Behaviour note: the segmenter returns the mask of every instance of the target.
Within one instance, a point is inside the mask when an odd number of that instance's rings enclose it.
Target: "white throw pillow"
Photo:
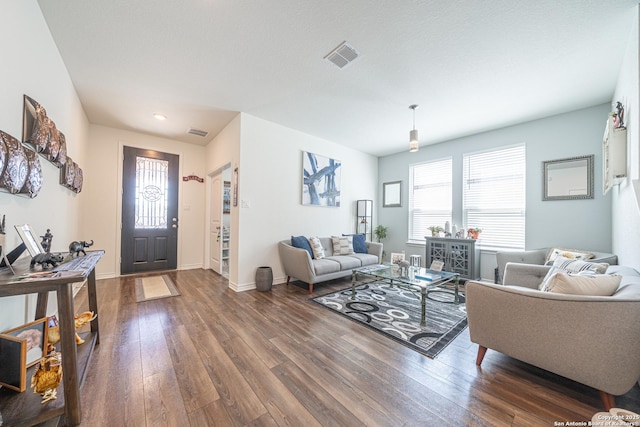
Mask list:
[[[309,242],[314,255],[315,260],[316,259],[320,259],[325,258],[325,254],[324,249],[320,240],[318,237],[309,237]]]
[[[572,249],[556,248],[552,248],[549,252],[545,263],[547,265],[555,261],[555,259],[559,257],[563,257],[569,259],[582,260],[586,260],[594,258],[594,254],[589,252]]]
[[[610,296],[614,294],[618,288],[621,281],[622,276],[617,275],[597,274],[571,274],[563,272],[555,272],[548,281],[547,288],[548,292],[579,295],[604,296]]]
[[[589,271],[593,273],[600,274],[605,273],[609,265],[606,263],[596,263],[562,257],[561,256],[556,258],[556,259],[539,287],[540,290],[545,291],[547,290],[547,283],[553,274],[559,271],[569,273],[577,273],[585,271]]]
[[[333,255],[349,255],[354,254],[353,243],[353,236],[332,236],[333,251]]]

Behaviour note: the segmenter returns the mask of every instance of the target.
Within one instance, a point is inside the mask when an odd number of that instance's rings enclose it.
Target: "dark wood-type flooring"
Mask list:
[[[83,426],[356,426],[553,426],[555,422],[586,421],[602,409],[597,391],[489,350],[480,370],[475,366],[476,348],[465,331],[435,359],[428,358],[310,301],[305,284],[275,285],[270,292],[249,291],[237,293],[228,289],[226,280],[207,269],[169,272],[182,295],[137,304],[135,300],[134,276],[98,281],[101,341],[95,350],[82,390]],[[640,392],[637,387],[616,401],[616,406],[640,413]],[[314,296],[348,286],[346,279],[316,285]],[[86,288],[76,296],[76,312],[86,308]],[[567,349],[567,358],[574,351],[590,351],[586,349]]]

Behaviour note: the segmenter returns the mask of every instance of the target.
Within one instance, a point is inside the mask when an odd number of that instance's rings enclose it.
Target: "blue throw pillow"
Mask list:
[[[297,248],[306,249],[313,260],[313,253],[307,237],[303,236],[291,236],[291,245]]]
[[[366,242],[365,234],[352,234],[353,238],[353,248],[355,253],[368,253]],[[343,234],[343,236],[348,236],[348,234]]]

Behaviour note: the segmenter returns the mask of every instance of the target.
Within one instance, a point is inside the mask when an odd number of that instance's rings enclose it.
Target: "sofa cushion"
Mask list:
[[[362,266],[372,265],[373,264],[377,264],[379,261],[378,256],[366,253],[356,253],[352,255],[350,255],[350,257],[354,257],[359,259],[361,263]]]
[[[354,253],[353,242],[353,236],[346,236],[342,237],[338,236],[332,236],[333,254],[334,256],[339,255],[349,255]]]
[[[312,262],[314,267],[314,271],[316,276],[321,276],[321,275],[333,273],[341,271],[341,267],[340,263],[328,258],[324,258],[322,259],[314,259]]]
[[[304,249],[308,252],[311,258],[314,258],[314,255],[308,239],[304,236],[291,236],[291,244],[292,246],[297,248]]]
[[[337,262],[340,266],[340,270],[347,270],[361,267],[362,265],[361,260],[356,257],[347,255],[343,255],[337,256],[336,255],[325,258]]]
[[[547,283],[552,276],[559,271],[569,273],[577,273],[585,271],[590,271],[593,273],[604,274],[609,266],[607,263],[595,263],[581,260],[571,259],[560,256],[556,258],[556,259],[543,280],[539,287],[540,290],[547,291]]]
[[[566,294],[599,296],[610,296],[614,294],[618,288],[620,284],[622,276],[605,274],[585,274],[581,273],[575,274],[567,273],[559,271],[553,274],[550,278],[547,285],[547,290],[550,292]]]
[[[586,260],[594,258],[594,254],[586,251],[572,249],[556,248],[552,248],[549,252],[547,256],[545,264],[549,265],[553,262],[559,257],[563,257],[569,259]]]
[[[325,258],[325,254],[324,249],[320,240],[318,237],[309,237],[309,241],[313,254],[313,258],[318,259],[320,259]]]
[[[352,236],[353,240],[353,249],[355,253],[360,253],[364,254],[368,253],[368,251],[366,243],[366,238],[365,234],[343,234],[343,236]]]

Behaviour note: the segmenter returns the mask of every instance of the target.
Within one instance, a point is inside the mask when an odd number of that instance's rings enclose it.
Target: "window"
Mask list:
[[[427,227],[434,226],[443,226],[447,220],[451,223],[452,211],[452,157],[444,159],[410,166],[409,223],[409,240],[424,243],[424,237],[430,234]]]
[[[492,246],[504,248],[524,249],[525,243],[525,214],[526,210],[525,185],[525,176],[526,156],[524,144],[485,152],[463,155],[463,217],[466,228],[477,227],[482,229],[481,242],[482,246]]]

